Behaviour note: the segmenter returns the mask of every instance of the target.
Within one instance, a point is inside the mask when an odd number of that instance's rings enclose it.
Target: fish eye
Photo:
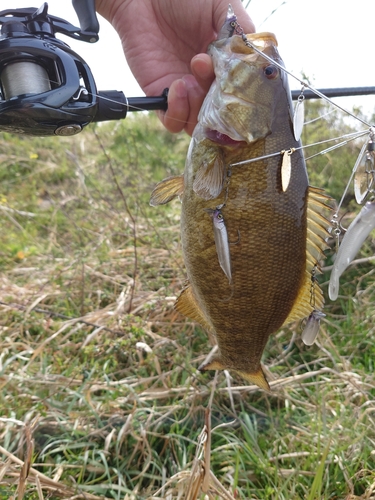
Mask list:
[[[219,214],[218,212],[217,217],[218,220],[222,220],[223,218],[223,216],[220,212]]]
[[[268,79],[272,80],[277,78],[279,74],[279,71],[277,67],[273,65],[268,65],[263,70],[266,77]]]

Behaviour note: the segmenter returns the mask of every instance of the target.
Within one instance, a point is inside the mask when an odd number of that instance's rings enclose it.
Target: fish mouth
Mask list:
[[[205,136],[210,140],[214,142],[223,146],[235,146],[242,145],[247,141],[240,140],[236,140],[225,134],[217,130],[207,128],[205,131]]]
[[[256,108],[255,103],[222,91],[218,86],[213,84],[202,105],[198,118],[201,133],[208,139],[217,144],[233,148],[242,145],[252,143],[255,138],[249,129],[240,120],[232,119],[230,110],[231,106],[237,108],[245,109],[245,119],[251,113],[252,108]]]

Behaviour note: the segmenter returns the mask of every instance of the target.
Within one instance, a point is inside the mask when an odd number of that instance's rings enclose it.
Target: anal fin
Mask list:
[[[226,367],[222,362],[219,356],[215,356],[214,358],[207,362],[202,363],[198,368],[199,371],[218,370],[224,370],[227,368]]]
[[[151,195],[150,202],[149,202],[151,206],[155,206],[162,205],[167,203],[176,197],[182,195],[184,190],[184,174],[179,176],[175,176],[169,177],[158,183],[155,187]]]
[[[205,316],[194,296],[192,288],[189,282],[182,291],[177,299],[174,308],[183,315],[197,322],[204,328],[208,331],[212,331],[212,326]]]
[[[316,281],[313,285],[312,280],[311,272],[305,271],[305,279],[292,309],[282,326],[284,326],[295,321],[308,317],[314,309],[319,310],[323,310],[324,302],[323,294],[320,287]],[[312,286],[314,286],[314,301],[312,304],[312,294],[311,296]]]

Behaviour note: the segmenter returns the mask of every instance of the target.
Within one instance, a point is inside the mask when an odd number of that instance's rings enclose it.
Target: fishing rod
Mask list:
[[[167,110],[167,88],[160,96],[127,98],[122,91],[111,90],[101,91],[97,90],[93,75],[87,63],[64,42],[56,37],[57,33],[88,43],[98,42],[99,25],[95,10],[95,0],[72,0],[73,6],[77,14],[80,26],[76,27],[65,20],[49,14],[47,1],[39,9],[35,8],[7,9],[0,12],[0,131],[38,136],[52,135],[65,136],[75,135],[91,122],[97,122],[124,119],[129,111],[156,110]],[[320,89],[320,93],[328,97],[349,96],[375,94],[375,86],[362,88]],[[318,98],[312,91],[304,89],[304,99]],[[292,91],[292,99],[297,101],[301,91]]]
[[[371,95],[375,95],[375,87],[369,86],[364,87],[357,87],[335,88],[330,88],[316,89],[319,93],[329,98],[342,97],[358,96]],[[303,89],[303,95],[305,99],[316,99],[321,97],[311,90],[307,89]],[[293,100],[297,100],[301,94],[301,90],[292,90],[291,92]]]

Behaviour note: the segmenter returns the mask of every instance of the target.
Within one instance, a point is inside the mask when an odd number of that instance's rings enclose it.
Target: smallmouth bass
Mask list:
[[[321,213],[327,206],[328,197],[319,189],[310,187],[300,142],[294,138],[291,97],[286,74],[244,43],[243,39],[228,28],[228,23],[233,23],[233,14],[230,10],[217,40],[210,45],[208,52],[212,56],[216,77],[202,106],[189,148],[183,175],[166,179],[154,188],[150,203],[154,206],[166,203],[177,196],[181,198],[181,238],[188,283],[177,300],[175,309],[199,323],[217,339],[219,353],[210,361],[200,366],[200,370],[233,370],[249,382],[270,390],[261,366],[261,357],[270,335],[287,323],[307,317],[324,306],[322,293],[314,278],[326,245],[328,222]],[[275,36],[270,33],[247,34],[247,39],[275,62],[282,65]],[[259,158],[252,163],[233,165],[242,161]]]

